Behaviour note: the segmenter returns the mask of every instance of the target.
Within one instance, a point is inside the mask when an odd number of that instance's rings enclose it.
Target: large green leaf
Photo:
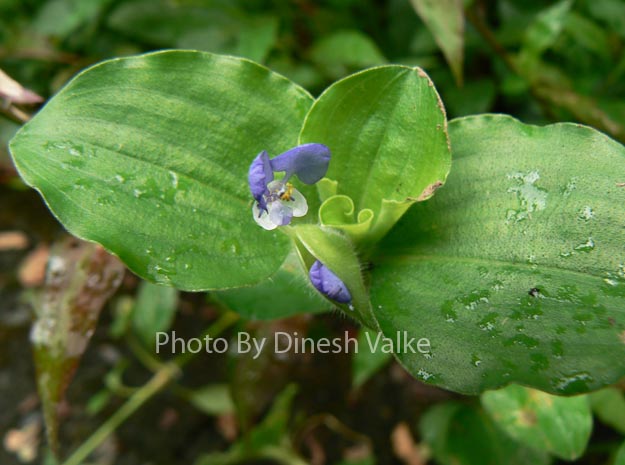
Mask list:
[[[267,232],[257,227],[252,217],[247,175],[250,162],[264,148],[273,155],[296,145],[299,129],[312,100],[308,93],[284,78],[248,60],[189,51],[167,51],[105,62],[80,74],[16,135],[10,146],[15,164],[26,181],[41,192],[52,211],[74,235],[100,243],[117,255],[137,274],[149,280],[173,285],[186,290],[233,287],[257,282],[279,268],[289,250],[288,239],[278,232]]]
[[[483,393],[481,397],[482,404],[498,426],[519,442],[536,450],[548,452],[567,460],[573,460],[582,455],[590,437],[593,422],[591,410],[587,396],[564,397],[551,395],[540,391],[516,385],[512,385],[502,389]]]
[[[413,207],[383,242],[372,273],[371,299],[380,327],[388,337],[406,329],[414,337],[430,338],[432,354],[397,354],[408,370],[423,380],[463,393],[473,393],[515,382],[553,393],[574,394],[605,386],[625,375],[625,217],[622,210],[625,203],[625,148],[589,127],[572,124],[558,124],[545,127],[530,126],[500,114],[457,119],[450,125],[455,166],[447,184],[432,200]]]
[[[369,236],[370,241],[376,241],[390,228],[412,203],[429,197],[445,180],[450,168],[450,154],[444,108],[430,79],[421,69],[394,65],[374,68],[350,76],[330,86],[316,101],[307,116],[300,137],[300,142],[320,142],[329,146],[333,157],[326,177],[339,183],[337,194],[351,197],[355,207],[354,216],[358,218],[362,210],[371,210],[374,215]]]

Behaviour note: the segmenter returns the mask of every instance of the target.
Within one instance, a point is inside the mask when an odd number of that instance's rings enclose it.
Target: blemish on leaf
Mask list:
[[[593,209],[589,206],[585,206],[578,214],[579,218],[585,221],[589,221],[590,219],[594,218],[594,213]]]
[[[423,201],[428,199],[433,196],[436,190],[442,186],[443,182],[439,180],[433,183],[426,187],[419,197],[418,196],[417,201]]]
[[[595,243],[592,237],[589,237],[584,243],[580,244],[574,248],[574,250],[584,252],[588,252],[592,251],[595,247]]]
[[[508,174],[507,178],[516,181],[517,185],[508,188],[507,192],[516,194],[520,204],[520,208],[516,211],[512,210],[508,212],[506,219],[507,223],[513,222],[516,223],[527,219],[531,219],[531,213],[546,209],[547,192],[543,189],[537,186],[536,183],[540,178],[539,172],[535,170],[527,173],[517,172]]]
[[[535,412],[531,410],[527,409],[523,409],[518,412],[517,418],[519,426],[524,426],[529,427],[534,426],[537,422],[537,417]]]
[[[624,345],[625,343],[625,330],[623,331],[619,334],[619,338]]]

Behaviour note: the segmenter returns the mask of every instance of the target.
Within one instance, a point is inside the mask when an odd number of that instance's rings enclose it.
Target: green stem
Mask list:
[[[191,353],[186,353],[176,357],[173,361],[162,364],[147,383],[135,391],[131,397],[84,442],[79,447],[62,465],[80,465],[109,435],[145,403],[175,379],[180,373],[181,367],[188,363],[195,354]],[[216,336],[224,331],[238,320],[238,316],[228,311],[202,334]]]
[[[134,393],[122,407],[118,410],[103,424],[65,461],[63,465],[79,465],[120,425],[128,418],[148,400],[176,377],[180,370],[178,366],[174,363],[167,363],[160,368],[148,382]]]
[[[134,335],[129,335],[127,339],[127,343],[134,356],[147,368],[152,372],[156,372],[162,367],[163,363],[146,350]]]
[[[214,338],[239,320],[239,315],[231,311],[228,311],[218,320],[205,330],[199,337],[201,339],[209,335]],[[174,361],[177,366],[181,368],[187,364],[197,353],[185,352],[176,357]]]

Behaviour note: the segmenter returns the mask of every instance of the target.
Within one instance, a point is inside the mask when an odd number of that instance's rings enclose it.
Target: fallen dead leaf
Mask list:
[[[33,462],[37,457],[37,453],[39,445],[42,428],[41,420],[37,419],[29,422],[20,429],[11,429],[4,435],[4,446],[7,451],[16,455],[21,462],[26,463]]]
[[[367,459],[372,456],[372,451],[370,445],[365,443],[361,443],[348,448],[343,451],[343,458],[347,461],[351,461],[355,462],[359,461],[363,461]]]
[[[0,251],[15,250],[23,250],[27,248],[29,244],[28,238],[23,232],[19,231],[5,231],[0,233]]]
[[[234,442],[238,436],[238,425],[236,417],[234,414],[225,414],[219,415],[216,419],[216,428],[225,439],[230,442]]]
[[[408,426],[405,422],[400,422],[394,429],[391,435],[391,440],[394,453],[404,463],[408,465],[425,465],[427,461],[427,454],[425,454],[423,448],[416,444]]]
[[[43,98],[35,93],[23,87],[23,86],[13,79],[0,69],[0,96],[11,103],[26,104],[43,103]]]
[[[18,271],[18,278],[22,286],[27,288],[41,286],[44,280],[47,261],[49,256],[49,248],[47,244],[41,244],[28,254],[21,264]]]

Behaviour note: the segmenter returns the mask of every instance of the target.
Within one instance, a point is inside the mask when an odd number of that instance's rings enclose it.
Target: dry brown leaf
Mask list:
[[[29,244],[28,238],[23,232],[19,231],[5,231],[0,233],[0,251],[15,250],[22,250],[27,248]]]

